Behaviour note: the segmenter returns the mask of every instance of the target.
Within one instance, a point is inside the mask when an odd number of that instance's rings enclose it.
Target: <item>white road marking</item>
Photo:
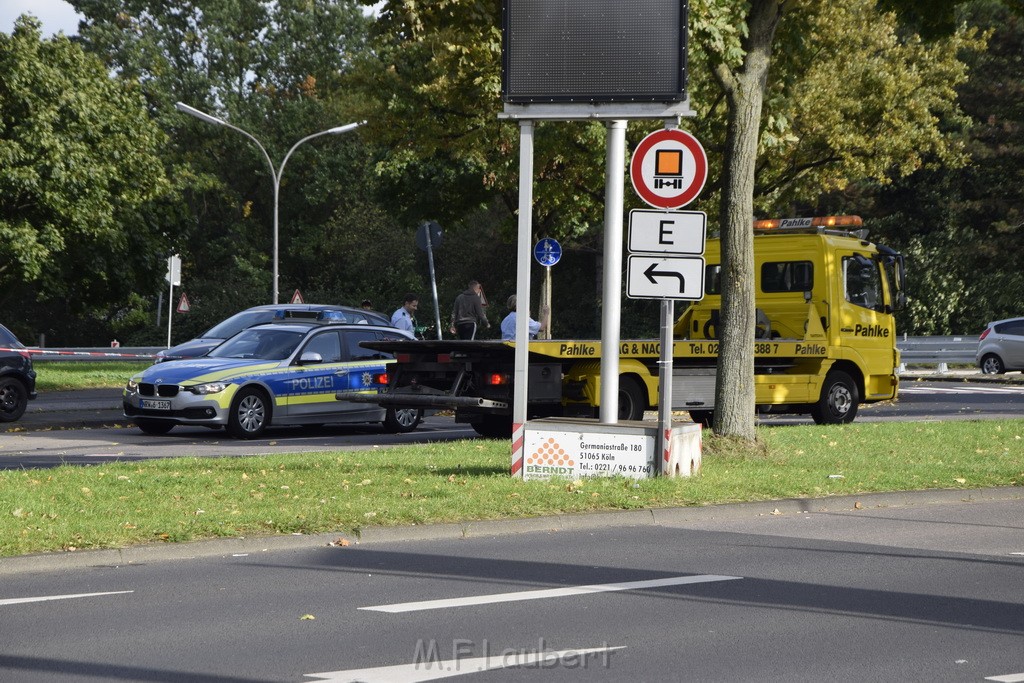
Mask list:
[[[1024,673],[1019,673],[1015,674],[988,677],[983,680],[994,681],[1000,683],[1019,683],[1024,682]]]
[[[430,660],[419,663],[352,670],[305,674],[305,677],[336,683],[415,683],[453,677],[491,670],[541,664],[550,665],[565,658],[572,658],[573,663],[591,654],[604,653],[624,649],[624,646],[573,650],[530,652],[513,651],[482,657],[441,661]]]
[[[392,604],[358,608],[362,610],[397,613],[508,602],[551,598],[594,593],[644,589],[669,586],[741,579],[743,577],[714,575],[698,575],[629,582],[578,586],[475,596],[459,598]]]
[[[901,387],[899,393],[924,394],[1018,394],[1022,393],[1022,389],[1018,387],[993,387],[981,386],[959,387],[914,387]]]
[[[77,594],[58,595],[8,599],[0,599],[0,606],[47,601],[80,598],[133,593],[133,589],[124,591],[117,591]]]

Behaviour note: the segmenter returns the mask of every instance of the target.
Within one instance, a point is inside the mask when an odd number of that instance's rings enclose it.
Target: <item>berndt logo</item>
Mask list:
[[[572,473],[575,463],[571,455],[564,450],[552,436],[545,441],[533,452],[526,456],[525,465],[527,472],[554,475],[567,475]]]

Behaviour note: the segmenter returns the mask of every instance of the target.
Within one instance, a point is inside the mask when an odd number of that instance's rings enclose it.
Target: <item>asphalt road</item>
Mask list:
[[[984,492],[927,492],[649,512],[646,525],[634,513],[492,523],[481,534],[450,527],[409,528],[343,546],[311,538],[299,547],[281,548],[274,539],[162,548],[162,557],[92,553],[93,566],[62,567],[46,556],[9,574],[0,559],[0,678],[6,682],[119,680],[130,681],[419,681],[455,678],[471,681],[1024,681],[1024,596],[1019,587],[1024,564],[1024,490],[1002,489]]]
[[[317,429],[289,427],[271,428],[263,438],[252,440],[235,440],[222,431],[198,427],[175,427],[167,436],[144,435],[122,416],[118,390],[90,390],[46,393],[32,403],[22,420],[6,425],[6,433],[0,433],[0,469],[55,466],[61,464],[95,464],[112,460],[133,460],[185,456],[216,457],[330,450],[339,448],[354,449],[477,438],[476,433],[465,424],[456,424],[451,417],[429,416],[413,434],[386,434],[379,425],[330,425]],[[1020,375],[1010,375],[1001,382],[985,381],[978,375],[968,378],[903,382],[899,401],[861,406],[858,422],[1019,418],[1024,416],[1024,380]],[[812,424],[808,415],[761,415],[758,422],[763,425]]]

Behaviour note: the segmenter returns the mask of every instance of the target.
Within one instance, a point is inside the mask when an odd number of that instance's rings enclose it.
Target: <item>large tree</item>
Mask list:
[[[129,293],[155,278],[166,241],[158,227],[138,219],[144,206],[159,199],[170,189],[158,153],[167,140],[151,121],[136,87],[111,77],[100,60],[89,55],[62,34],[43,40],[38,20],[23,15],[10,35],[0,33],[0,305],[28,296],[42,300],[61,300],[67,313],[78,314],[127,300]]]

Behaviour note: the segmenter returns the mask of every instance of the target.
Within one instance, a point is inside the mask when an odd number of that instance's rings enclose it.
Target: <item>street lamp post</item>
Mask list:
[[[346,133],[366,123],[366,121],[352,123],[335,127],[306,136],[294,144],[285,156],[277,170],[275,170],[272,160],[263,145],[250,133],[219,118],[201,111],[181,102],[177,102],[175,107],[180,111],[211,124],[227,127],[240,133],[255,143],[262,153],[269,166],[273,182],[274,191],[273,200],[273,299],[272,303],[277,304],[279,300],[279,215],[278,208],[281,176],[288,160],[294,151],[302,144],[312,139],[325,135]]]

